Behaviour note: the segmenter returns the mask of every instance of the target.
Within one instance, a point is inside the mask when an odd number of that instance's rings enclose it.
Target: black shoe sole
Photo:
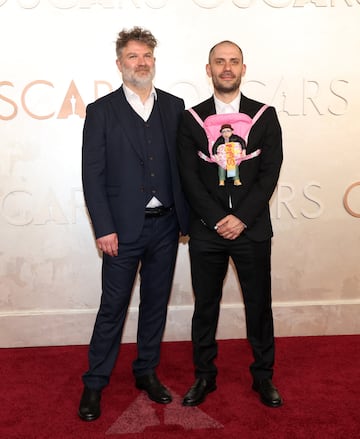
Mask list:
[[[172,398],[170,398],[167,400],[160,400],[153,398],[145,391],[145,392],[149,398],[151,400],[159,404],[168,404],[172,402]]]
[[[283,401],[280,401],[276,403],[272,403],[265,400],[261,398],[260,397],[260,401],[265,405],[268,407],[274,408],[281,407],[283,405]]]
[[[217,386],[215,385],[211,387],[204,392],[203,398],[199,399],[200,400],[186,402],[185,400],[182,401],[182,405],[184,406],[191,407],[199,405],[205,401],[206,397],[209,393],[214,392],[217,388]]]
[[[81,414],[79,410],[78,414],[79,418],[84,421],[89,422],[94,421],[100,417],[101,413],[100,413],[97,415],[89,415],[91,414],[85,415]]]

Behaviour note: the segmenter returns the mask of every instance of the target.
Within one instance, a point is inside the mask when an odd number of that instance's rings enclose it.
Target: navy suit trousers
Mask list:
[[[103,254],[102,279],[102,297],[94,328],[89,350],[89,369],[83,376],[83,383],[91,389],[101,389],[108,384],[113,369],[118,355],[125,320],[132,293],[135,279],[140,265],[140,297],[138,321],[137,341],[138,355],[133,364],[133,372],[135,376],[145,375],[153,372],[159,362],[160,352],[160,346],[166,322],[167,309],[173,277],[179,240],[179,227],[175,214],[171,212],[163,216],[154,218],[146,218],[141,235],[137,241],[129,244],[122,244],[119,235],[119,249],[117,258]]]

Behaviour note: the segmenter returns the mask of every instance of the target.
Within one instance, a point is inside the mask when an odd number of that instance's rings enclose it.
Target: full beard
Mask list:
[[[147,69],[139,69],[136,71],[131,71],[127,69],[123,69],[122,74],[123,80],[126,84],[127,83],[131,84],[137,88],[145,88],[151,85],[153,79],[155,75],[155,68],[151,68]],[[145,75],[141,72],[146,72],[146,74]]]

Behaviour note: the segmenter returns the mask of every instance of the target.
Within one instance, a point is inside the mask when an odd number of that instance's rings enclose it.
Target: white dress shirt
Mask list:
[[[239,112],[241,95],[240,90],[239,93],[235,99],[231,102],[229,103],[225,103],[220,100],[214,95],[215,106],[216,110],[216,114],[224,114],[237,113]]]
[[[143,103],[138,95],[130,89],[123,83],[123,88],[126,98],[128,102],[137,114],[146,122],[149,118],[153,108],[155,100],[157,99],[157,93],[153,85],[149,96],[144,103]]]

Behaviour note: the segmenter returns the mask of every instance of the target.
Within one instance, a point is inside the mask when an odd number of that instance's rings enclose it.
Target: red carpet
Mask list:
[[[219,342],[219,357],[217,362],[219,369],[218,390],[210,395],[202,405],[192,408],[185,408],[180,405],[181,397],[193,381],[191,357],[191,346],[189,342],[163,343],[162,362],[157,374],[172,391],[175,400],[170,404],[163,406],[150,402],[145,395],[135,388],[131,370],[131,363],[135,355],[135,346],[131,344],[123,345],[117,366],[110,384],[103,393],[101,418],[91,423],[86,423],[77,418],[77,409],[82,387],[80,376],[86,367],[87,346],[11,349],[0,349],[1,392],[0,397],[0,439],[98,439],[102,438],[137,439],[220,438],[235,439],[351,439],[360,438],[360,336],[348,336],[306,337],[277,338],[277,360],[274,379],[285,401],[284,406],[276,409],[264,407],[259,401],[257,394],[251,390],[251,380],[248,369],[251,359],[250,348],[245,340],[227,340]]]

